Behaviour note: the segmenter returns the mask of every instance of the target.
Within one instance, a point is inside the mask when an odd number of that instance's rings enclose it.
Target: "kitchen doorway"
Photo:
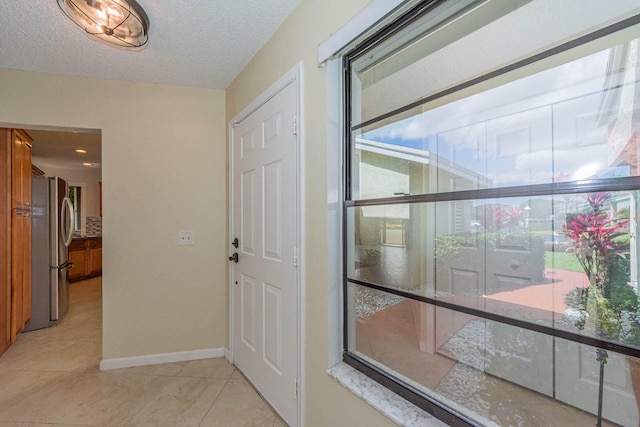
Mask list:
[[[101,209],[102,155],[101,132],[97,130],[79,129],[69,129],[24,125],[12,125],[26,131],[33,140],[31,144],[31,172],[34,184],[39,180],[38,186],[32,185],[33,223],[50,209],[44,204],[36,206],[34,196],[36,186],[41,192],[40,201],[50,200],[41,190],[49,189],[48,181],[64,184],[63,188],[56,184],[60,198],[69,199],[71,205],[78,210],[73,215],[70,245],[64,248],[63,266],[58,266],[66,280],[58,280],[55,294],[49,280],[50,255],[54,252],[44,235],[49,233],[48,220],[43,219],[38,225],[38,233],[33,233],[31,252],[32,269],[39,261],[43,270],[42,274],[32,274],[31,287],[32,292],[31,319],[17,338],[14,346],[21,347],[20,353],[34,354],[26,358],[36,362],[40,359],[44,366],[56,359],[63,371],[67,363],[84,363],[98,366],[101,356],[102,332],[102,229]],[[45,362],[40,356],[48,353],[51,339],[58,342],[57,347],[70,346],[69,360],[64,360],[65,351]],[[56,318],[54,306],[58,309],[60,320],[50,320]],[[36,243],[37,234],[43,235]]]

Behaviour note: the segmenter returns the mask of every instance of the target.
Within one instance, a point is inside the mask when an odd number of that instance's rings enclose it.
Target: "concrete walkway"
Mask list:
[[[580,273],[550,268],[546,268],[545,273],[545,282],[539,283],[511,291],[500,292],[487,296],[487,308],[493,312],[511,311],[515,309],[520,311],[524,309],[536,319],[545,320],[557,320],[564,315],[566,307],[564,298],[569,292],[578,287],[589,287],[589,282],[585,273]]]

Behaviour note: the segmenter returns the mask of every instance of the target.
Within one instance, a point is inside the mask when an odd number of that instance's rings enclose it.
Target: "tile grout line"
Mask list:
[[[198,424],[198,427],[202,426],[202,424],[207,417],[209,413],[212,409],[217,400],[218,400],[224,391],[231,378],[231,376],[235,371],[235,367],[234,370],[231,375],[225,380],[224,385],[223,385],[218,393],[207,410]]]

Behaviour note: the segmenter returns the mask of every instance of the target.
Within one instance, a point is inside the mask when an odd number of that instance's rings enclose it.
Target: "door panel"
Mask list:
[[[242,302],[241,320],[242,324],[242,335],[241,337],[244,344],[250,348],[250,350],[255,351],[255,308],[254,304],[255,298],[255,281],[251,276],[243,275],[241,280],[242,284],[241,286]]]
[[[272,143],[277,143],[279,139],[282,135],[282,115],[278,112],[272,116],[265,119],[263,123],[264,127],[264,137],[263,139],[265,148]]]
[[[264,238],[264,256],[275,261],[281,261],[282,256],[281,251],[281,237],[282,231],[280,207],[282,203],[281,198],[281,162],[280,161],[267,165],[263,168],[264,184],[264,193],[263,197],[264,213],[264,222],[263,226]]]
[[[281,351],[284,345],[281,341],[281,334],[280,332],[282,328],[280,315],[282,295],[282,289],[264,282],[263,287],[263,311],[264,315],[263,324],[265,325],[264,336],[264,359],[276,372],[281,373]]]
[[[232,271],[234,282],[234,334],[233,344],[234,362],[286,422],[293,427],[297,424],[297,395],[296,388],[298,367],[297,306],[297,274],[294,256],[297,242],[297,137],[293,131],[293,124],[297,108],[297,86],[292,82],[234,128],[232,154],[233,238],[239,238],[239,262],[233,264]]]
[[[242,158],[246,158],[249,154],[255,151],[255,141],[256,129],[249,129],[248,132],[240,137],[240,141]]]
[[[241,234],[240,234],[242,253],[244,255],[255,255],[255,239],[254,234],[255,211],[254,207],[255,193],[255,170],[250,170],[245,172],[241,176],[240,188],[241,200],[240,214],[241,216]]]

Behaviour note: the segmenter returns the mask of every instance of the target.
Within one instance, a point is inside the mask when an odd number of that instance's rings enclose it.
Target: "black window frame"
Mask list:
[[[348,302],[348,286],[353,284],[490,320],[605,350],[610,350],[624,355],[640,358],[640,348],[513,318],[412,293],[359,280],[348,278],[348,209],[354,207],[451,201],[545,195],[580,194],[595,192],[640,190],[640,176],[620,177],[568,182],[563,182],[449,192],[422,194],[359,200],[353,200],[352,183],[352,152],[354,131],[358,130],[411,109],[537,62],[640,23],[640,15],[635,15],[604,27],[470,80],[359,123],[355,126],[351,122],[351,86],[352,62],[382,42],[394,36],[399,30],[421,18],[447,0],[424,0],[343,55],[342,59],[343,145],[343,196],[342,219],[343,281],[342,285],[343,299],[343,361],[410,402],[451,426],[477,426],[482,424],[450,408],[388,372],[349,351]]]

